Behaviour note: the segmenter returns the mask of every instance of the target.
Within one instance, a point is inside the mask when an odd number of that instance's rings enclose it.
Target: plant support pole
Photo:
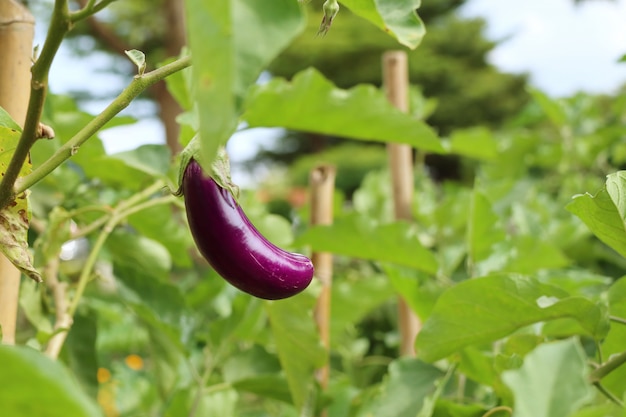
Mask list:
[[[395,219],[400,220],[412,221],[411,209],[413,197],[413,160],[411,146],[403,144],[388,144],[387,146],[394,205]],[[396,107],[404,112],[408,112],[408,94],[409,90],[408,71],[408,62],[406,53],[402,51],[388,51],[383,56],[383,83],[388,100]],[[403,297],[398,298],[398,325],[401,339],[400,350],[401,355],[415,356],[414,342],[421,326],[419,319],[409,307]]]
[[[310,221],[311,225],[331,225],[333,220],[333,200],[336,172],[335,167],[328,165],[319,165],[311,170],[309,178],[311,193],[311,212]],[[318,327],[321,341],[327,352],[330,352],[330,329],[331,293],[333,266],[333,257],[331,253],[323,252],[313,252],[312,259],[315,270],[315,275],[319,280],[322,286],[317,302],[314,313],[315,320]],[[329,378],[329,363],[317,371],[317,378],[323,390],[327,387]]]
[[[0,44],[2,52],[2,62],[0,66],[0,106],[8,112],[16,122],[23,126],[27,111],[30,89],[30,72],[34,31],[34,18],[25,7],[13,0],[0,0]],[[15,344],[15,338],[20,279],[21,274],[6,257],[0,254],[0,324],[2,331],[2,344]]]

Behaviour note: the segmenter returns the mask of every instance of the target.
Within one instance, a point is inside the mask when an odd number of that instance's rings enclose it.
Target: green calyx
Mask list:
[[[186,169],[192,159],[196,160],[202,167],[204,172],[214,180],[219,186],[228,190],[237,200],[239,193],[239,187],[233,183],[230,174],[230,162],[225,147],[221,145],[212,163],[207,167],[200,157],[200,143],[196,135],[180,154],[180,162],[178,180],[178,188],[174,193],[175,196],[183,196],[182,183]]]

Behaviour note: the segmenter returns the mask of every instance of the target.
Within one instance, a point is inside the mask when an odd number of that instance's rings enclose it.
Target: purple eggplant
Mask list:
[[[303,255],[288,252],[272,244],[253,226],[229,190],[221,187],[210,177],[205,175],[197,162],[191,159],[185,170],[182,182],[182,190],[185,200],[187,217],[192,234],[199,251],[214,269],[231,284],[244,292],[263,299],[280,299],[292,296],[304,290],[311,282],[314,272],[312,261]]]

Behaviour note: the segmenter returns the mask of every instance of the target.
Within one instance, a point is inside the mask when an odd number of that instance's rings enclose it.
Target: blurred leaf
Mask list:
[[[588,194],[576,196],[566,208],[580,218],[599,239],[626,258],[626,171],[619,171],[607,176],[606,186],[594,196]]]
[[[574,338],[541,345],[525,357],[523,366],[518,370],[507,371],[502,374],[503,381],[513,390],[515,401],[515,417],[568,417],[584,404],[593,398],[593,392],[587,380],[587,373],[588,367],[586,357],[578,342]]]
[[[388,0],[342,0],[341,3],[348,7],[353,13],[369,21],[385,32],[395,37],[399,43],[414,50],[421,42],[426,30],[423,23],[415,11],[420,7],[421,0],[399,0],[394,1]]]
[[[498,223],[499,218],[492,210],[491,204],[485,195],[474,189],[469,209],[469,217],[467,227],[466,239],[468,251],[468,263],[472,265],[485,259],[492,253],[492,246],[504,239],[505,235]]]
[[[34,268],[32,255],[29,249],[27,237],[30,219],[30,213],[26,193],[22,193],[14,199],[15,204],[11,204],[7,207],[0,210],[0,251],[22,272],[37,282],[41,282],[42,278],[38,271]],[[0,127],[0,176],[3,176],[10,162],[20,137],[19,131],[5,127]],[[32,165],[27,157],[19,173],[19,178],[30,173]]]
[[[433,274],[437,272],[437,262],[432,252],[422,246],[412,227],[405,222],[400,222],[378,225],[368,219],[355,215],[339,218],[333,225],[312,227],[304,232],[297,240],[296,245],[310,245],[314,251],[324,251],[342,255],[377,261],[394,263],[415,268],[419,270]]]
[[[167,175],[170,167],[171,154],[168,147],[163,145],[142,145],[132,150],[111,155],[112,158],[121,160],[127,165],[152,176],[158,177]]]
[[[331,291],[332,320],[330,320],[331,335],[330,339],[332,346],[339,347],[345,340],[345,336],[346,330],[353,327],[358,323],[371,311],[392,297],[394,293],[385,276],[372,276],[370,277],[359,277],[359,279],[335,279],[332,286]]]
[[[19,300],[19,304],[23,312],[28,320],[39,332],[43,332],[51,335],[53,331],[52,323],[47,315],[43,310],[41,290],[45,288],[30,280],[23,280],[20,285]]]
[[[314,69],[310,68],[295,75],[291,83],[278,77],[265,84],[254,87],[247,98],[243,118],[251,127],[284,127],[290,129],[370,141],[406,143],[415,147],[435,152],[443,152],[443,148],[435,132],[424,123],[397,109],[390,104],[382,91],[369,85],[361,85],[348,90],[342,90],[337,88]]]
[[[224,145],[236,128],[237,120],[234,89],[236,76],[235,46],[234,33],[233,22],[233,0],[214,1],[210,0],[190,0],[185,2],[186,10],[187,33],[193,60],[192,73],[194,102],[197,106],[199,123],[200,149],[199,158],[203,166],[208,167],[213,161],[220,146]]]
[[[3,127],[11,129],[21,133],[22,129],[17,122],[15,122],[11,116],[9,114],[4,108],[0,107],[0,127]]]
[[[301,409],[307,400],[310,392],[314,387],[314,370],[322,366],[326,359],[326,353],[320,341],[311,313],[315,300],[310,292],[305,291],[289,299],[265,303],[274,340],[279,359],[288,382],[294,404],[297,409]]]
[[[205,417],[239,417],[235,412],[238,395],[234,390],[228,389],[217,391],[211,391],[212,386],[202,387],[209,392],[205,394],[201,394],[198,398],[197,388],[191,388],[179,391],[170,400],[163,417],[176,417],[194,415]]]
[[[484,160],[494,160],[498,155],[497,143],[490,130],[484,127],[477,127],[460,130],[456,130],[451,134],[448,151],[451,153],[472,158]]]
[[[224,364],[223,370],[224,380],[231,383],[233,387],[239,390],[253,393],[261,396],[276,399],[288,403],[292,403],[292,399],[286,379],[280,373],[281,369],[279,361],[277,357],[268,353],[263,347],[255,344],[252,348],[228,359]]]
[[[529,91],[534,100],[540,107],[555,127],[562,128],[567,122],[567,116],[562,105],[558,102],[550,98],[544,93],[536,89],[529,89]]]
[[[401,358],[392,362],[389,366],[389,374],[386,380],[382,383],[380,394],[373,399],[371,403],[367,404],[359,410],[358,417],[375,416],[415,417],[426,404],[428,397],[435,393],[437,386],[436,382],[445,375],[437,368],[414,358]]]
[[[126,232],[119,230],[111,234],[107,240],[106,245],[112,253],[115,265],[124,265],[142,272],[143,275],[160,279],[166,279],[172,264],[170,255],[166,248],[158,242],[145,236]]]
[[[193,241],[189,231],[182,217],[183,213],[178,217],[177,209],[168,205],[157,205],[143,210],[128,217],[129,224],[140,234],[144,237],[157,242],[164,246],[168,251],[173,263],[177,266],[183,267],[187,267],[191,266],[192,262],[190,255],[190,250],[193,246]]]
[[[2,366],[0,370],[0,384],[3,388],[0,392],[0,400],[3,416],[82,417],[98,417],[103,415],[98,407],[81,389],[76,383],[73,375],[60,363],[48,358],[42,354],[26,347],[0,345],[0,362]]]
[[[533,279],[518,276],[500,275],[493,275],[465,281],[449,289],[440,296],[432,314],[425,323],[417,339],[416,346],[419,357],[429,362],[443,358],[467,346],[494,341],[506,336],[518,329],[534,323],[568,317],[577,320],[587,334],[597,339],[603,338],[608,330],[608,318],[602,308],[585,298],[579,297],[570,297],[561,289],[540,283]]]
[[[98,382],[97,378],[98,364],[96,349],[97,332],[97,318],[94,310],[84,310],[74,316],[72,326],[65,341],[61,354],[65,362],[73,372],[81,383],[86,392],[94,399],[97,399],[98,389]]]

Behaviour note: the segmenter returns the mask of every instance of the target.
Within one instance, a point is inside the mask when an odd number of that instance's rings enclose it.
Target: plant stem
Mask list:
[[[626,319],[620,317],[614,316],[610,315],[612,316],[609,316],[609,320],[620,324],[625,324],[626,326]]]
[[[83,8],[77,11],[70,14],[70,18],[73,23],[77,22],[86,18],[94,14],[103,9],[116,0],[101,0],[96,4],[95,0],[90,0],[87,5]]]
[[[589,378],[590,382],[595,384],[599,382],[606,376],[613,371],[625,363],[626,363],[626,351],[613,357],[599,367],[594,370],[590,373]]]
[[[625,407],[621,400],[609,391],[598,381],[598,382],[593,383],[593,384],[603,395],[616,404],[621,407]]]
[[[55,55],[65,35],[71,29],[71,23],[69,17],[69,11],[66,0],[56,0],[54,6],[51,18],[49,30],[40,55],[32,67],[31,89],[29,102],[23,132],[12,157],[0,183],[0,208],[4,208],[14,200],[16,195],[23,191],[13,192],[14,185],[31,148],[38,138],[37,132],[48,85],[48,74]]]
[[[80,146],[92,136],[121,111],[129,105],[131,101],[147,88],[166,77],[191,65],[191,56],[186,56],[141,76],[136,76],[125,90],[99,114],[63,145],[47,160],[29,174],[16,181],[13,195],[19,194],[38,182],[77,152]],[[2,187],[0,183],[0,208],[5,206],[12,201],[1,194]]]
[[[503,411],[509,413],[512,417],[513,413],[513,409],[507,406],[498,406],[491,409],[485,413],[482,417],[488,417],[493,415],[498,412]]]
[[[164,186],[163,181],[159,180],[154,184],[126,200],[119,203],[105,225],[102,231],[98,236],[81,272],[75,292],[68,310],[68,315],[73,316],[78,306],[98,257],[99,253],[108,237],[112,232],[117,224],[130,214],[155,205],[170,202],[171,198],[166,199],[162,198],[148,201],[142,204],[139,202],[148,198]]]

